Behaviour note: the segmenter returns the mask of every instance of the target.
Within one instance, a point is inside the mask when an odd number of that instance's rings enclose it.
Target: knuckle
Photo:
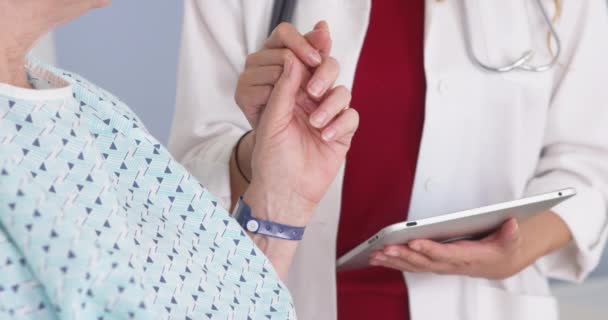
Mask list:
[[[249,107],[249,99],[244,95],[239,95],[234,97],[237,104],[241,109],[245,109]]]
[[[238,91],[237,91],[234,96],[234,99],[236,103],[240,108],[244,108],[245,106],[245,100],[242,94]]]
[[[237,87],[234,94],[234,99],[236,103],[237,103],[240,107],[242,103],[244,98],[243,95],[245,94],[243,93],[244,89],[243,86],[242,81],[240,78],[237,84]]]
[[[281,52],[281,56],[284,62],[289,62],[294,60],[295,59],[295,55],[291,50],[287,49],[282,49]]]
[[[276,27],[275,31],[280,38],[281,36],[281,38],[287,35],[291,31],[292,25],[286,22],[282,22]]]
[[[400,251],[400,258],[403,260],[408,261],[412,261],[413,256],[411,252],[404,251]]]
[[[256,55],[257,54],[253,53],[248,55],[247,56],[245,60],[245,66],[248,67],[254,65],[256,57]]]
[[[421,268],[422,268],[426,270],[431,270],[433,266],[432,265],[429,261],[424,260],[420,259],[421,260],[417,261],[417,265]]]
[[[273,87],[271,86],[265,86],[262,90],[262,95],[263,95],[265,99],[263,100],[268,100],[270,97],[272,93]]]
[[[475,262],[470,259],[471,258],[464,258],[458,261],[453,261],[452,263],[457,265],[461,268],[469,269],[473,267],[475,264]]]
[[[438,257],[438,252],[433,247],[426,245],[424,245],[420,247],[420,253],[432,257]]]
[[[283,67],[281,66],[272,66],[270,71],[273,79],[278,79],[281,75],[283,71]]]

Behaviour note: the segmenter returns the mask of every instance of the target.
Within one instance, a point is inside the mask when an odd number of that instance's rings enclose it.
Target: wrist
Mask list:
[[[282,280],[286,279],[292,261],[298,246],[299,242],[270,237],[264,235],[247,232],[249,236],[256,245],[264,254],[273,265],[277,273]]]
[[[249,215],[256,219],[265,220],[286,225],[293,227],[303,227],[308,223],[308,219],[311,215],[314,207],[307,203],[296,199],[291,200],[272,192],[265,188],[260,187],[254,182],[243,196],[243,200],[250,210]],[[285,280],[290,266],[296,251],[299,241],[294,241],[290,239],[263,234],[249,231],[249,226],[245,226],[244,228],[257,247],[261,250],[273,265],[280,278]],[[237,219],[242,226],[245,220],[240,220],[241,214],[246,213],[237,211]]]
[[[269,188],[257,183],[254,180],[243,196],[243,200],[248,204],[251,209],[253,217],[273,222],[298,227],[303,227],[307,225],[314,211],[316,205],[291,191],[279,188]]]

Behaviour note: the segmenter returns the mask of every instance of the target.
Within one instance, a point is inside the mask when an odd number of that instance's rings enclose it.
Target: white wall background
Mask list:
[[[141,118],[152,133],[165,144],[167,140],[174,107],[177,57],[181,24],[182,1],[150,0],[146,1],[116,1],[107,8],[93,12],[86,16],[59,29],[55,35],[56,50],[53,49],[51,37],[42,41],[37,49],[39,55],[51,61],[55,59],[55,51],[59,66],[78,73],[109,90],[131,106]],[[602,264],[595,274],[608,276],[608,254],[605,254]]]

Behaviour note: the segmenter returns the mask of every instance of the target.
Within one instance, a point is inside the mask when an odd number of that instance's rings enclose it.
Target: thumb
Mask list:
[[[496,233],[496,240],[501,247],[508,249],[516,246],[521,239],[521,235],[517,219],[511,218],[504,223]]]
[[[261,118],[260,126],[270,125],[274,126],[283,124],[289,121],[293,113],[297,93],[302,83],[305,66],[296,58],[292,58],[285,61],[283,72],[275,85]]]
[[[313,30],[307,33],[304,37],[309,43],[312,46],[317,49],[323,58],[329,56],[332,46],[332,41],[331,36],[327,22],[321,21],[315,25]]]

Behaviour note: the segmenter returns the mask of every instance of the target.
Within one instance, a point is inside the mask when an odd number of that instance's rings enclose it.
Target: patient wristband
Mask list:
[[[297,241],[302,239],[306,227],[296,227],[259,219],[252,216],[251,209],[244,201],[241,196],[238,202],[234,212],[233,216],[243,229],[254,234],[258,234],[281,239]]]

